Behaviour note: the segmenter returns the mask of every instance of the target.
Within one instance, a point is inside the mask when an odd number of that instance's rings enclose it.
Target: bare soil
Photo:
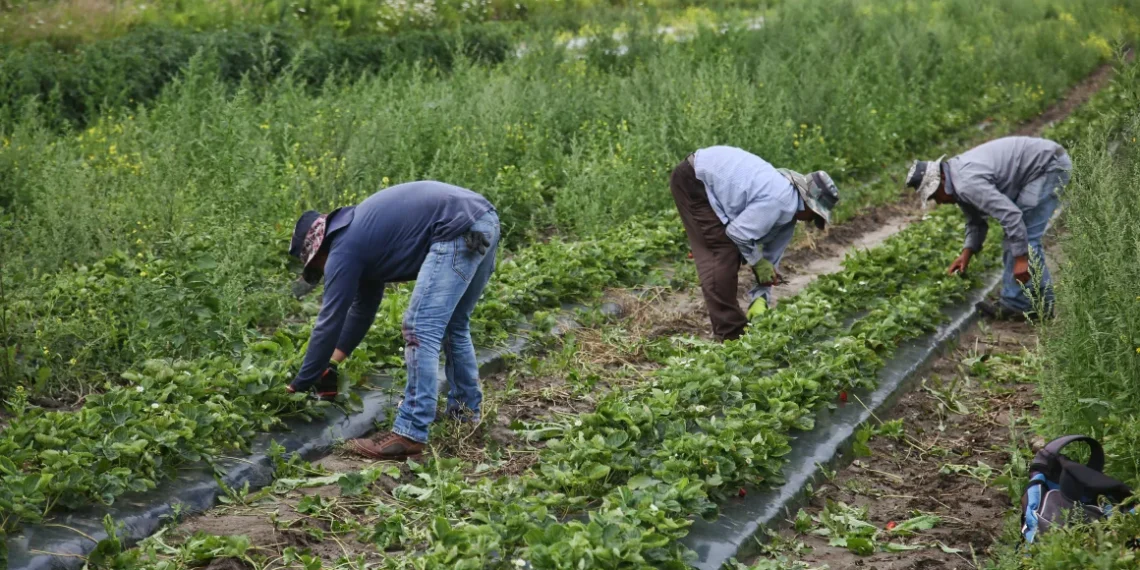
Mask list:
[[[789,526],[780,530],[781,544],[793,546],[791,559],[834,570],[854,568],[884,570],[973,568],[1001,535],[1004,515],[1012,505],[1006,489],[994,481],[1007,466],[1014,443],[1028,446],[1025,417],[1037,414],[1033,381],[1038,369],[1031,355],[1038,337],[1028,324],[999,322],[975,327],[963,336],[959,348],[937,360],[918,388],[905,396],[882,421],[902,419],[906,436],[899,442],[878,435],[869,442],[872,455],[855,460],[819,487],[805,512],[818,516],[828,500],[868,509],[868,521],[884,531],[892,521],[897,524],[919,514],[932,514],[941,518],[940,524],[909,539],[882,540],[929,546],[918,550],[860,556],[845,548],[829,546],[829,539],[809,533],[799,534]],[[946,553],[940,545],[959,551]]]

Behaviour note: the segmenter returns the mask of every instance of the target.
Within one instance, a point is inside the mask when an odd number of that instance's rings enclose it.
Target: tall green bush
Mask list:
[[[1140,259],[1140,142],[1140,66],[1128,65],[1114,80],[1113,86],[1096,106],[1099,112],[1089,129],[1068,129],[1070,139],[1077,140],[1074,150],[1075,171],[1072,184],[1065,190],[1061,244],[1061,263],[1056,289],[1058,318],[1044,337],[1043,349],[1048,365],[1041,386],[1045,429],[1052,433],[1086,433],[1101,438],[1112,458],[1108,467],[1122,477],[1140,481]]]
[[[292,28],[263,27],[202,33],[167,27],[143,28],[117,38],[84,45],[72,53],[59,51],[44,41],[24,47],[10,47],[0,50],[0,133],[11,129],[32,103],[38,107],[37,118],[56,128],[85,127],[103,111],[131,107],[153,100],[188,64],[192,57],[200,53],[215,65],[217,81],[234,87],[245,78],[258,86],[267,86],[288,69],[304,86],[318,87],[334,72],[353,76],[416,63],[430,68],[449,69],[458,53],[473,60],[496,63],[505,60],[513,45],[506,27],[493,24],[467,26],[461,32],[449,30],[414,31],[392,36],[371,35],[343,37],[329,33],[306,36]]]

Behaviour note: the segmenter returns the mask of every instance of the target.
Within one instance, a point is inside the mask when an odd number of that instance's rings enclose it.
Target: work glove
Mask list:
[[[767,311],[768,307],[767,300],[763,297],[757,297],[750,305],[747,314],[748,321],[756,320],[754,319]]]
[[[768,261],[761,261],[752,267],[752,271],[758,285],[761,286],[774,286],[785,282],[783,278]]]
[[[301,299],[313,291],[317,285],[308,282],[302,279],[298,279],[291,284],[291,291],[295,298],[299,300]]]
[[[337,368],[338,362],[330,360],[329,365],[317,380],[303,392],[313,392],[320,399],[335,399],[338,393],[339,381],[339,377]],[[300,391],[292,385],[296,383],[296,380],[286,387],[288,393],[295,393]]]
[[[483,232],[473,230],[463,234],[467,250],[483,255],[486,253],[491,242]]]

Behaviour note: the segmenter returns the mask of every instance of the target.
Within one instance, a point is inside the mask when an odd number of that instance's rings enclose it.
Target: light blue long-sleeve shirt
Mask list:
[[[803,203],[792,183],[762,158],[738,148],[726,146],[715,146],[695,151],[694,162],[696,177],[704,184],[710,204],[718,217],[726,226],[726,232],[736,245],[747,263],[754,266],[762,260],[767,260],[775,269],[794,234],[796,213],[803,209]],[[767,299],[767,288],[753,291],[752,297],[763,296]]]

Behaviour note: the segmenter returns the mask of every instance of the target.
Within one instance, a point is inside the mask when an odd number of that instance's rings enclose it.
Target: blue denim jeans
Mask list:
[[[1007,249],[1003,251],[1003,261],[1004,265],[1000,303],[1006,308],[1019,312],[1029,312],[1036,309],[1035,302],[1042,301],[1042,308],[1047,312],[1051,310],[1054,300],[1051,276],[1045,262],[1042,239],[1051,218],[1059,204],[1058,192],[1069,182],[1070,173],[1065,170],[1053,170],[1028,183],[1027,187],[1038,184],[1042,185],[1039,203],[1034,207],[1023,211],[1023,222],[1026,227],[1029,245],[1030,281],[1023,285],[1017,282],[1013,275],[1014,257]]]
[[[441,347],[446,356],[445,372],[449,385],[447,411],[469,410],[478,415],[482,399],[475,351],[470,332],[470,317],[493,271],[500,234],[499,218],[493,210],[476,221],[470,230],[484,233],[491,243],[483,256],[468,249],[462,236],[453,240],[433,244],[419,272],[403,322],[403,334],[406,344],[407,383],[403,400],[399,407],[392,431],[407,438],[424,443],[428,440],[430,423],[434,420],[437,409],[439,364]]]

